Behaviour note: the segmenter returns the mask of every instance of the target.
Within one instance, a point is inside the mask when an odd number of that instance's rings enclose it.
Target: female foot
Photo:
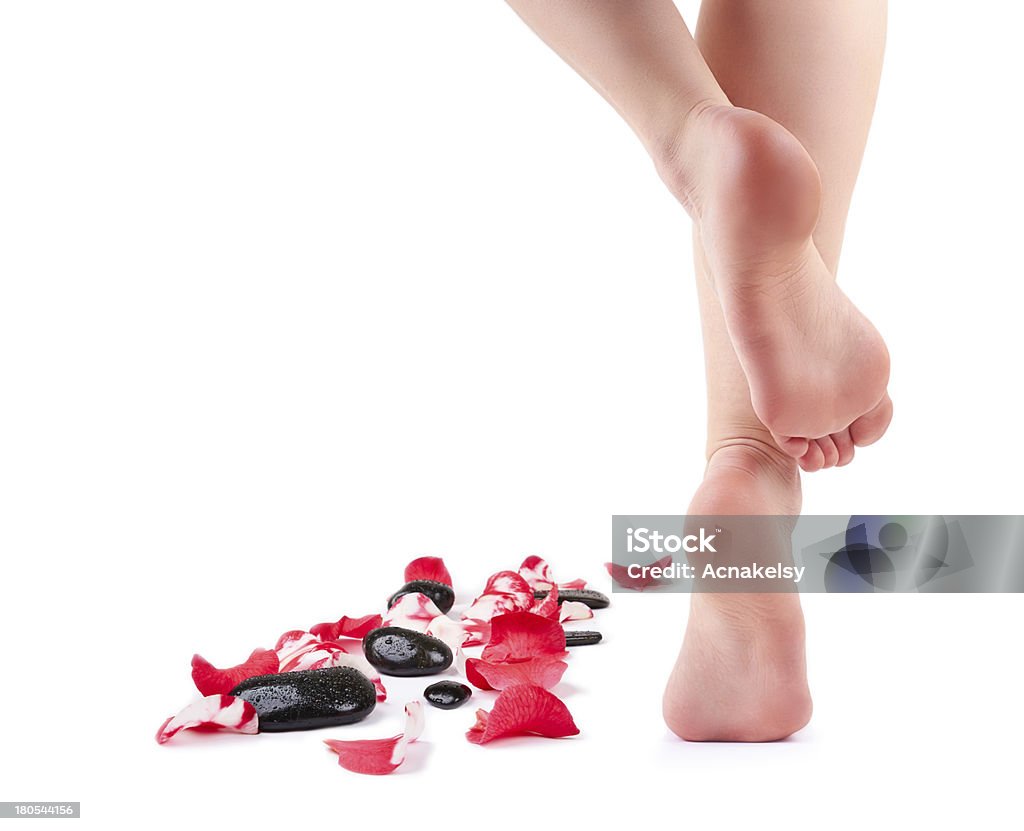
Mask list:
[[[772,741],[784,738],[807,725],[812,707],[806,677],[803,618],[797,594],[727,594],[695,593],[691,599],[690,615],[681,652],[667,684],[663,702],[664,717],[669,728],[683,739],[694,741]],[[763,441],[723,446],[711,455],[705,477],[690,506],[689,515],[767,515],[796,517],[800,508],[799,476],[794,461]]]
[[[727,105],[709,104],[691,110],[679,135],[658,161],[659,172],[695,220],[707,259],[709,276],[724,313],[727,329],[748,383],[754,412],[770,431],[781,449],[809,471],[850,459],[854,445],[867,445],[882,437],[891,419],[892,405],[886,391],[889,374],[889,356],[881,336],[838,287],[811,239],[821,208],[821,187],[815,165],[800,143],[781,125],[761,114]]]

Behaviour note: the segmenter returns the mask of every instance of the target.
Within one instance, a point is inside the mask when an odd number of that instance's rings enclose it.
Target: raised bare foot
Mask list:
[[[664,693],[663,708],[666,724],[681,738],[693,741],[772,741],[785,738],[803,727],[810,719],[812,705],[807,683],[804,650],[804,623],[797,594],[724,594],[694,593],[684,643]],[[690,506],[690,515],[754,515],[797,516],[800,508],[799,474],[793,461],[774,448],[757,442],[720,448],[711,457],[704,480]]]
[[[672,148],[659,161],[660,174],[694,218],[707,256],[708,267],[738,359],[748,380],[753,408],[783,451],[811,470],[850,460],[853,446],[871,444],[886,431],[893,407],[886,391],[889,375],[889,355],[880,334],[840,290],[811,239],[820,211],[821,189],[816,167],[802,145],[783,126],[758,113],[721,104],[693,109]]]

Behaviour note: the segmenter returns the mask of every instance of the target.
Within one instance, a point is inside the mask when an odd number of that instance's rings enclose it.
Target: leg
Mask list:
[[[873,107],[881,63],[885,21],[885,1],[860,3],[857,15],[836,14],[838,7],[816,12],[817,5],[798,1],[774,4],[766,18],[766,5],[738,0],[704,0],[698,37],[701,49],[732,100],[778,119],[806,145],[819,169],[823,189],[822,212],[814,232],[815,243],[832,273],[837,267],[845,219]],[[796,595],[695,595],[684,644],[666,690],[664,708],[666,721],[675,732],[687,739],[765,740],[784,737],[805,725],[812,711],[804,663],[804,626]],[[773,447],[766,430],[756,421],[720,307],[704,281],[705,255],[698,237],[695,249],[709,385],[709,466],[689,511],[695,514],[763,513],[797,515],[801,497],[794,465]],[[813,443],[801,465],[845,464],[853,455],[853,440],[848,434]],[[805,88],[808,77],[827,84]],[[708,701],[727,701],[728,708],[709,706]]]
[[[803,456],[811,440],[844,430],[883,400],[888,376],[888,358],[880,336],[837,289],[811,238],[820,208],[820,184],[813,160],[790,132],[764,115],[731,106],[670,0],[562,0],[510,0],[516,11],[611,103],[636,132],[652,156],[659,173],[693,217],[706,251],[709,276],[723,309],[726,328],[750,387],[754,410],[791,456]]]
[[[666,723],[678,736],[691,741],[770,741],[783,738],[802,728],[810,719],[812,704],[806,676],[803,618],[797,594],[693,594],[683,645],[665,690],[663,710]],[[705,354],[708,400],[708,463],[703,480],[687,510],[692,515],[749,515],[798,516],[801,506],[800,480],[796,460],[782,452],[752,409],[747,383],[729,338],[721,308],[710,286],[699,236],[695,233],[694,247]],[[765,551],[764,559],[773,560],[773,552]]]

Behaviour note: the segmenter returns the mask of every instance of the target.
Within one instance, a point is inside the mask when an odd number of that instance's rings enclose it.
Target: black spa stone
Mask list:
[[[452,681],[441,681],[430,685],[424,691],[424,696],[429,703],[438,708],[448,710],[457,708],[469,700],[473,692],[467,685]]]
[[[413,593],[421,593],[427,596],[435,603],[442,613],[447,613],[453,607],[455,600],[455,595],[452,587],[440,582],[431,580],[414,580],[407,583],[389,598],[386,608],[390,609],[402,596]]]
[[[363,641],[363,649],[366,659],[382,674],[407,677],[436,674],[445,670],[452,664],[453,656],[451,649],[441,640],[425,634],[399,627],[390,626],[376,629],[367,634]]]
[[[258,715],[260,732],[278,732],[304,730],[348,724],[363,720],[376,706],[376,693],[373,683],[359,671],[350,667],[327,668],[252,677],[241,682],[231,690],[229,694],[246,700],[254,707]]]
[[[558,603],[560,604],[566,601],[576,601],[581,602],[592,609],[602,609],[608,607],[610,602],[609,598],[602,593],[594,590],[586,589],[559,589],[558,594]],[[534,592],[535,598],[541,599],[547,596],[549,592],[545,590]]]
[[[566,646],[571,647],[598,644],[602,639],[602,633],[595,631],[573,630],[565,630]]]

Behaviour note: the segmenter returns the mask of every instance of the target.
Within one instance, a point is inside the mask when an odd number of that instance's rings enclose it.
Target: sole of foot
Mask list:
[[[658,165],[662,177],[695,219],[731,339],[749,384],[753,409],[783,451],[811,469],[850,460],[852,447],[873,443],[886,431],[893,408],[886,391],[889,375],[889,354],[878,331],[841,291],[815,247],[812,236],[821,208],[821,186],[816,166],[799,141],[781,125],[759,113],[725,105],[708,105],[691,111],[674,145]]]
[[[694,593],[683,644],[663,697],[663,712],[667,726],[681,738],[692,741],[767,742],[783,739],[804,727],[811,717],[812,704],[806,676],[804,622],[797,594],[724,594]],[[794,462],[773,448],[754,443],[723,448],[712,455],[705,477],[688,510],[691,515],[758,515],[797,516],[800,506],[799,476]]]

